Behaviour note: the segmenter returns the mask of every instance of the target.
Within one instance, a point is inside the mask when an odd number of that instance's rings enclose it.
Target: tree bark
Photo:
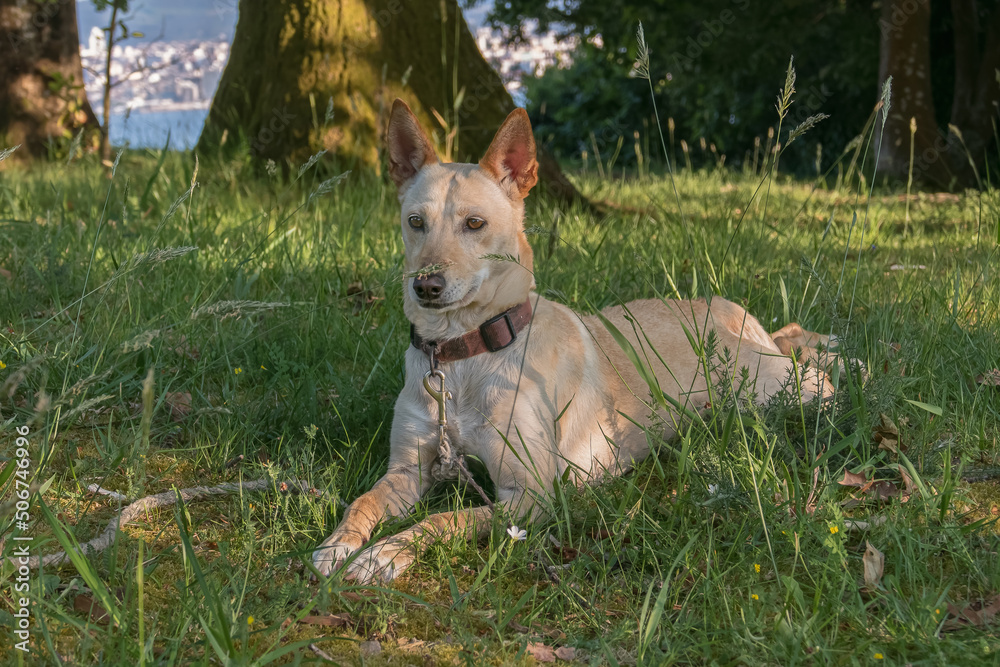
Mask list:
[[[46,154],[53,141],[70,139],[82,128],[98,131],[99,125],[84,92],[75,0],[56,0],[52,2],[25,0],[0,0],[0,148],[21,145],[20,149],[13,154],[12,159],[19,160]]]
[[[219,85],[197,150],[210,153],[222,146],[222,136],[245,139],[253,156],[289,165],[301,164],[322,149],[337,161],[337,168],[380,167],[384,129],[394,97],[406,100],[431,136],[442,158],[474,162],[485,152],[495,131],[515,105],[500,78],[482,56],[455,0],[240,0],[238,24],[228,64]],[[540,159],[540,179],[561,199],[572,199],[578,195],[554,160]],[[327,115],[328,104],[332,104],[332,120]]]
[[[985,47],[980,54],[978,24],[979,14],[975,0],[953,0],[952,10],[955,27],[956,73],[955,97],[953,101],[951,123],[962,131],[965,144],[973,159],[980,163],[984,160],[985,151],[990,147],[994,136],[993,120],[997,118],[998,106],[1000,102],[1000,83],[997,72],[1000,67],[1000,8],[995,8],[987,19],[984,43]]]
[[[948,154],[949,146],[939,131],[934,112],[930,74],[930,55],[929,32],[931,13],[930,0],[885,0],[879,25],[881,33],[879,77],[879,91],[888,77],[892,77],[892,92],[890,108],[881,137],[876,133],[876,141],[880,140],[878,171],[894,179],[906,180],[910,167],[911,119],[915,119],[917,129],[914,138],[914,179],[947,188],[955,178]],[[880,118],[876,127],[881,127]]]
[[[977,73],[979,64],[978,41],[978,19],[975,0],[952,0],[951,5],[952,12],[955,60],[955,77],[951,123],[959,127],[966,125],[976,96]]]

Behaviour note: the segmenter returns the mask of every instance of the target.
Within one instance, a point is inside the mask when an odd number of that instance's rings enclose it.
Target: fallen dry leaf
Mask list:
[[[900,495],[897,486],[892,482],[885,480],[880,481],[876,482],[868,492],[880,501],[885,501],[891,498]]]
[[[899,466],[899,472],[904,484],[904,490],[900,501],[905,503],[916,490],[911,477],[903,466]]]
[[[171,419],[175,422],[181,422],[191,412],[191,394],[188,392],[166,392],[164,396],[164,401],[170,409],[171,415]]]
[[[1000,387],[1000,369],[995,368],[983,374],[979,374],[974,381],[978,384],[987,386]]]
[[[552,648],[544,644],[536,642],[531,642],[526,645],[526,651],[539,662],[555,662],[556,658],[556,655]]]
[[[877,589],[883,576],[885,555],[866,541],[866,550],[863,559],[865,588],[872,592]]]
[[[841,507],[848,509],[861,505],[870,500],[884,502],[897,497],[903,502],[907,502],[915,490],[911,478],[903,466],[896,466],[903,482],[903,488],[901,492],[897,483],[887,480],[868,479],[864,472],[855,474],[845,469],[843,479],[837,481],[839,485],[857,488],[858,492],[840,503]],[[883,424],[894,426],[891,421],[883,415]],[[886,433],[891,431],[886,427]]]
[[[879,502],[884,502],[901,495],[895,483],[887,480],[879,480],[877,481],[873,479],[858,489],[859,496],[853,496],[841,502],[840,506],[846,509],[850,509],[864,504],[869,500],[873,499]],[[908,495],[900,500],[903,502],[908,499]]]
[[[354,621],[350,615],[346,613],[340,613],[336,614],[314,615],[308,615],[298,620],[299,623],[311,625],[330,627],[340,627],[355,626]]]
[[[942,631],[952,631],[971,626],[976,627],[981,627],[993,624],[1000,611],[1000,594],[987,601],[980,601],[972,604],[964,603],[961,607],[950,602],[947,607],[949,616],[942,626]]]
[[[837,483],[844,486],[858,487],[859,488],[865,486],[868,482],[867,477],[862,473],[853,473],[845,469],[844,474],[844,478]]]
[[[7,270],[2,267],[0,267],[0,277],[2,277],[8,280],[12,280],[12,274]]]
[[[878,445],[879,449],[889,451],[894,454],[898,454],[899,448],[899,432],[895,423],[886,415],[883,412],[880,416],[880,425],[874,429],[873,438]]]

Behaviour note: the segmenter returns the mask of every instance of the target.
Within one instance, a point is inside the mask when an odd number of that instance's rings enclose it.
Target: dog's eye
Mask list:
[[[466,221],[467,227],[474,230],[478,230],[486,224],[486,221],[480,218],[476,217],[469,217]]]
[[[408,222],[411,228],[418,229],[422,229],[424,226],[424,220],[420,216],[416,215],[409,215]]]

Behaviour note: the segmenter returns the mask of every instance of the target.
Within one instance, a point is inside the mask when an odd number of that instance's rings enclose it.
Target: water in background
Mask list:
[[[170,142],[170,149],[179,150],[192,149],[197,142],[204,125],[209,109],[186,109],[182,110],[132,112],[127,116],[123,113],[112,113],[110,124],[110,137],[113,145],[121,146],[127,143],[131,148],[164,148],[169,134]]]

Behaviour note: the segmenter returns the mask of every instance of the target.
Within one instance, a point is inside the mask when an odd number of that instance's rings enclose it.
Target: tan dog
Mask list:
[[[388,126],[389,171],[398,188],[405,253],[404,310],[414,329],[413,343],[406,353],[406,382],[395,406],[388,471],[370,490],[350,504],[339,527],[314,553],[314,564],[324,576],[348,562],[348,575],[363,581],[390,580],[410,566],[419,549],[438,539],[455,535],[469,538],[490,532],[492,509],[481,507],[432,515],[411,528],[362,549],[383,517],[406,515],[436,479],[454,475],[454,460],[443,460],[438,431],[439,405],[425,385],[432,346],[448,392],[446,441],[455,454],[472,454],[486,464],[496,489],[496,503],[516,519],[526,515],[568,467],[578,484],[621,473],[649,454],[642,426],[650,423],[650,387],[597,316],[584,316],[534,293],[532,250],[523,231],[524,199],[537,181],[534,138],[526,112],[518,108],[508,116],[479,164],[442,164],[406,103],[396,99]],[[737,368],[748,367],[758,402],[790,387],[805,401],[834,393],[825,372],[796,366],[788,351],[828,340],[792,324],[779,332],[783,350],[745,309],[717,297],[710,302],[645,300],[605,309],[602,313],[648,362],[663,393],[685,409],[702,410],[709,399],[709,385],[727,384],[733,392]],[[727,349],[736,363],[708,373],[687,335],[701,343],[714,328],[719,353]],[[681,411],[659,411],[667,425],[663,437],[674,436]],[[431,390],[440,391],[440,377],[428,381]]]

